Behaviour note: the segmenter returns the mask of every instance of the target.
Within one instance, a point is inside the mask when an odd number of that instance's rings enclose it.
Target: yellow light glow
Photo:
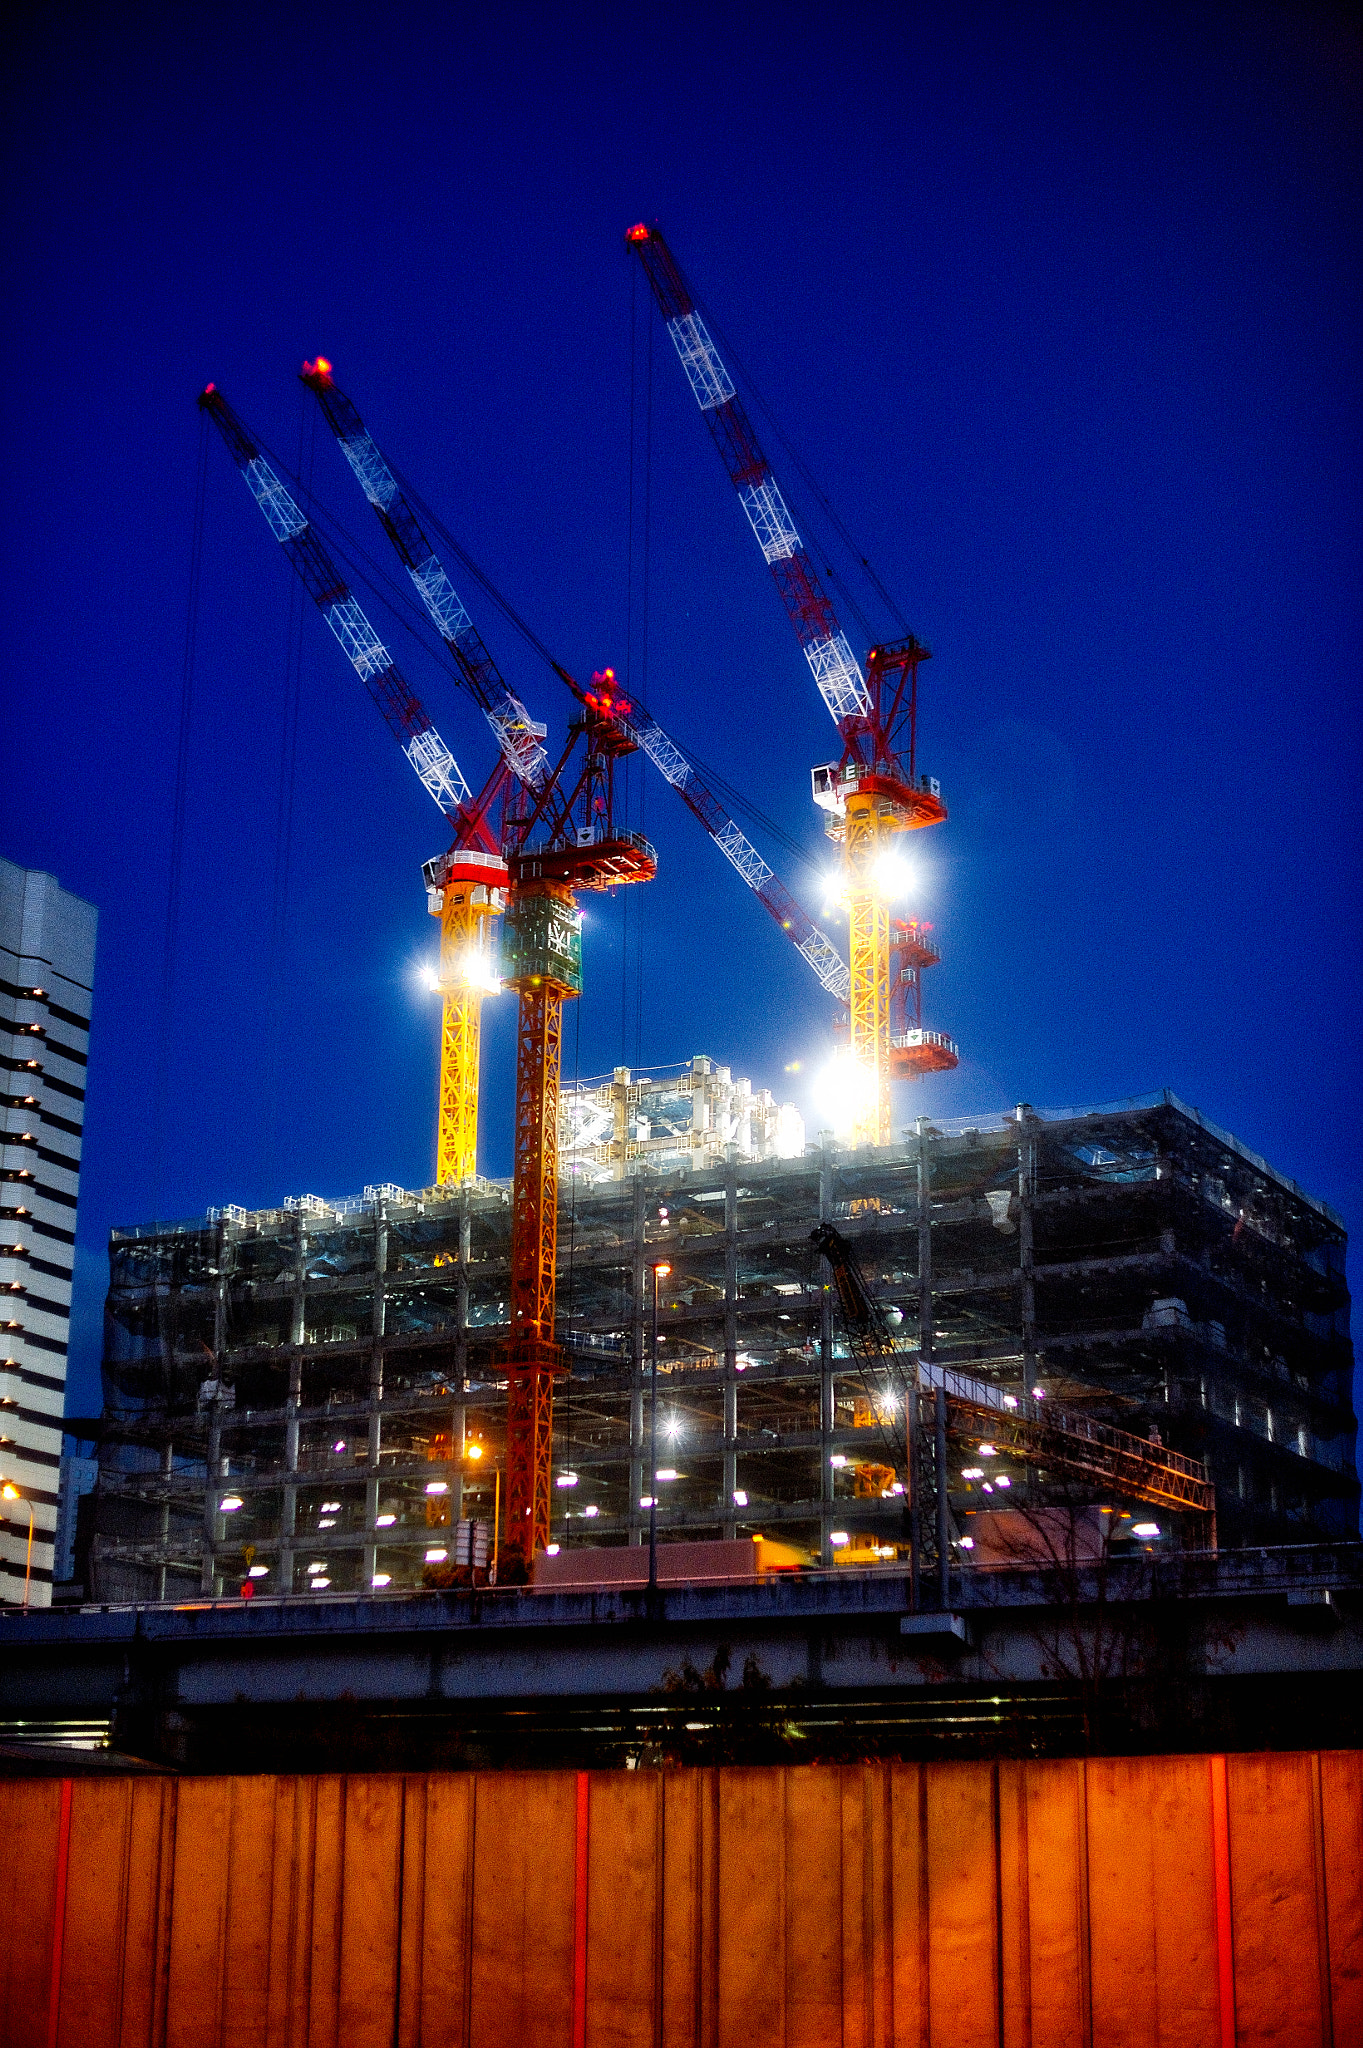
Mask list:
[[[814,1089],[814,1102],[821,1126],[832,1130],[836,1137],[846,1138],[873,1114],[876,1102],[875,1074],[847,1046],[839,1050],[817,1078]]]

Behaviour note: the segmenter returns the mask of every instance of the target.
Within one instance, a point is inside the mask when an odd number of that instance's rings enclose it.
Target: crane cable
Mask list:
[[[309,487],[259,438],[255,444],[281,475],[294,487],[310,520],[317,525],[352,576],[370,592],[427,655],[431,654],[428,616],[416,597],[392,576],[342,522],[314,497]],[[475,582],[506,621],[561,682],[565,670],[534,629],[450,531],[438,515],[399,469],[388,465],[424,525]],[[818,873],[817,861],[808,848],[759,806],[692,751],[687,756],[703,779],[723,796],[732,809],[752,822],[793,858]],[[461,691],[466,686],[443,644],[436,659]]]
[[[193,508],[188,601],[181,675],[180,709],[175,762],[162,969],[152,1113],[152,1214],[160,1219],[163,1190],[164,1128],[172,1033],[187,800],[187,785],[198,630],[208,467],[208,415],[201,414]]]
[[[776,415],[706,303],[691,294],[711,330],[738,371],[749,392],[807,488],[896,622],[901,632],[908,634],[910,628],[907,620],[869,559],[861,550],[812,471],[782,428]],[[865,616],[831,566],[826,565],[831,578],[836,583],[867,634],[868,644],[876,639]]]
[[[299,578],[291,578],[285,661],[285,685],[280,734],[280,756],[276,803],[275,840],[267,966],[268,1002],[266,1042],[271,1080],[271,1096],[267,1143],[267,1185],[277,1177],[282,1065],[280,1054],[288,960],[288,919],[301,701],[303,640],[307,595]],[[300,406],[298,468],[301,477],[305,464],[310,493],[316,451],[316,413],[303,392]]]

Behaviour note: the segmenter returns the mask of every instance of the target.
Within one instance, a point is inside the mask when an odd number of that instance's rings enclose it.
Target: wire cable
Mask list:
[[[711,331],[718,339],[728,360],[733,363],[748,390],[803,482],[894,619],[901,633],[907,634],[911,630],[905,616],[867,556],[859,547],[811,469],[783,430],[772,408],[708,306],[692,293],[693,297]]]
[[[193,506],[190,570],[173,793],[159,1016],[158,1043],[153,1092],[152,1123],[152,1214],[160,1220],[163,1192],[164,1129],[172,1035],[187,804],[188,771],[197,644],[207,487],[208,415],[202,413]]]

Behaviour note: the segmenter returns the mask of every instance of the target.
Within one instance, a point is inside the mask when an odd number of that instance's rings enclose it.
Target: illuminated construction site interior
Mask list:
[[[1082,1509],[1112,1546],[1166,1549],[1348,1537],[1359,1519],[1343,1229],[1336,1215],[1169,1093],[1100,1109],[1003,1115],[925,1125],[886,1147],[841,1149],[828,1138],[783,1157],[748,1126],[719,1159],[701,1143],[685,1162],[637,1133],[648,1082],[619,1074],[601,1092],[634,1094],[635,1133],[620,1116],[619,1159],[561,1160],[556,1337],[571,1368],[555,1393],[550,1540],[563,1549],[646,1542],[652,1267],[671,1266],[659,1292],[657,1481],[660,1541],[770,1535],[826,1569],[847,1562],[897,1569],[908,1532],[903,1417],[860,1373],[826,1263],[808,1241],[822,1221],[848,1240],[907,1367],[926,1341],[936,1367],[971,1397],[951,1406],[945,1469],[951,1570],[1014,1559],[1051,1508]],[[456,1559],[460,1522],[494,1523],[505,1454],[511,1191],[483,1180],[460,1189],[376,1187],[346,1206],[305,1197],[278,1210],[113,1233],[107,1323],[104,1432],[87,1598],[168,1600],[214,1591],[312,1595],[421,1587]],[[1120,1485],[1046,1455],[1040,1418],[1054,1416],[1128,1448]],[[702,1101],[714,1064],[696,1061],[682,1071]],[[1196,1504],[1212,1482],[1215,1518]],[[661,1092],[681,1100],[674,1068]]]

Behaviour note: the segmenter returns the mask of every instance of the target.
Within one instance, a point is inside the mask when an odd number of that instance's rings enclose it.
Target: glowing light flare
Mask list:
[[[855,1129],[873,1117],[878,1099],[874,1072],[859,1059],[849,1046],[838,1050],[816,1079],[813,1092],[816,1111],[822,1126],[832,1130],[836,1138],[850,1137]]]
[[[887,850],[876,859],[872,871],[874,884],[881,897],[890,900],[900,900],[917,887],[919,879],[918,869],[895,850]]]

